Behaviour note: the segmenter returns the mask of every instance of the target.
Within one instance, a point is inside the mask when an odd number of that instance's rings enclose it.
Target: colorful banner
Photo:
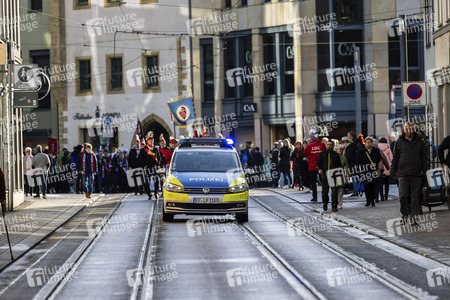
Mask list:
[[[187,98],[173,100],[167,103],[168,106],[173,116],[173,120],[176,127],[186,127],[190,125],[195,125],[195,119],[196,121],[195,112],[192,96]]]

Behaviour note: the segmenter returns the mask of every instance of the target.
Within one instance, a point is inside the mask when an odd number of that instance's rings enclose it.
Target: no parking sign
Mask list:
[[[427,102],[426,93],[426,87],[425,82],[403,82],[402,85],[402,91],[403,105],[404,107],[415,106],[426,106]]]

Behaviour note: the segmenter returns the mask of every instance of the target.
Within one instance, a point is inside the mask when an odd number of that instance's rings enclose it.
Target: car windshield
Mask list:
[[[172,172],[226,172],[230,170],[236,170],[240,169],[238,157],[236,153],[232,152],[223,152],[201,151],[191,151],[187,152],[178,152],[174,157],[172,164]]]

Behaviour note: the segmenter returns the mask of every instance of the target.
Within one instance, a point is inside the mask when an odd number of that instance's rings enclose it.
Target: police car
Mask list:
[[[232,146],[233,142],[229,139],[209,138],[188,138],[180,140],[178,148],[174,151],[163,188],[163,221],[169,222],[173,220],[175,214],[235,214],[237,221],[242,222],[248,222],[248,204],[249,188],[242,168],[237,150]]]

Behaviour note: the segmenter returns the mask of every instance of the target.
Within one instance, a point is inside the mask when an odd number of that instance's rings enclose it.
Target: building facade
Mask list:
[[[433,79],[433,85],[432,89],[436,90],[437,98],[436,108],[439,126],[439,129],[437,135],[437,141],[441,142],[444,138],[450,134],[450,119],[449,115],[450,111],[450,3],[445,0],[435,0],[434,3],[435,25],[435,30],[433,36],[436,54],[436,68],[432,74],[430,74]]]
[[[361,133],[365,135],[387,136],[390,132],[388,120],[407,116],[407,111],[402,106],[400,85],[402,81],[425,81],[425,69],[434,68],[434,49],[425,47],[425,4],[424,0],[402,1],[332,0],[282,1],[278,0],[216,1],[207,4],[193,0],[192,5],[192,27],[191,34],[193,41],[193,64],[202,66],[194,70],[194,96],[205,120],[226,123],[216,127],[236,139],[236,144],[241,147],[252,144],[268,151],[273,141],[290,136],[291,141],[309,137],[309,132],[312,128],[323,136],[342,138],[349,130],[356,131],[356,110],[359,97],[361,105]],[[390,89],[394,89],[395,112],[391,112]],[[424,114],[424,107],[410,109],[410,115]],[[400,17],[404,19],[407,29],[398,26]],[[355,68],[355,59],[360,61]],[[354,55],[359,47],[359,55]]]
[[[65,6],[66,64],[68,68],[73,68],[74,80],[67,83],[67,102],[60,107],[60,139],[65,147],[71,148],[80,143],[89,142],[93,144],[95,150],[107,146],[111,152],[119,148],[129,149],[133,145],[137,120],[141,122],[144,134],[152,130],[157,138],[163,133],[166,140],[175,133],[167,104],[170,99],[189,94],[189,40],[186,36],[186,22],[188,18],[188,1],[173,1],[173,5],[159,5],[158,1],[141,0],[136,2],[123,4],[118,1],[109,1],[75,0]]]
[[[21,29],[21,34],[22,54],[23,64],[36,64],[40,70],[46,74],[48,78],[41,76],[43,84],[38,94],[41,99],[38,103],[38,107],[33,109],[28,108],[23,110],[26,119],[24,123],[26,125],[23,130],[24,140],[24,147],[34,147],[39,144],[45,148],[49,146],[49,138],[58,140],[58,105],[57,98],[54,94],[55,86],[67,79],[54,72],[59,70],[60,62],[56,60],[53,47],[61,47],[52,43],[52,35],[56,33],[50,31],[50,16],[58,19],[59,11],[55,9],[56,5],[51,1],[33,0],[20,0],[21,7],[20,10],[22,22]],[[56,153],[56,149],[50,149]]]
[[[12,79],[11,72],[6,71],[13,64],[22,64],[20,38],[21,32],[20,28],[21,24],[21,19],[18,0],[2,0],[0,3],[0,14],[2,22],[0,29],[0,41],[2,49],[1,54],[0,76],[1,88],[0,95],[2,103],[0,110],[1,118],[1,145],[0,149],[1,167],[5,175],[6,189],[7,193],[6,204],[7,209],[12,209],[24,201],[23,182],[22,155],[22,145],[23,141],[22,130],[22,109],[13,107]]]

